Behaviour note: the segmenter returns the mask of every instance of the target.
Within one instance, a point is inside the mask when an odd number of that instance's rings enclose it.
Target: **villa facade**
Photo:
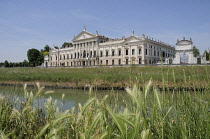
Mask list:
[[[112,39],[98,34],[97,30],[95,34],[86,31],[86,28],[84,28],[83,31],[73,38],[72,42],[73,46],[68,47],[60,49],[53,48],[50,51],[48,62],[46,65],[49,66],[83,66],[106,65],[115,65],[144,64],[154,64],[159,62],[157,61],[163,60],[163,61],[167,58],[171,58],[175,56],[175,48],[172,46],[161,41],[157,41],[143,34],[141,37],[135,36],[133,31],[131,36],[127,38],[123,37],[120,39]]]

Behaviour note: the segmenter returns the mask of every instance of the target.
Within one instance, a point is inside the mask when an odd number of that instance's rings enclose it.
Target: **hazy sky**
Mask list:
[[[71,42],[74,36],[80,33],[85,25],[88,32],[95,33],[98,29],[99,34],[109,37],[115,38],[128,37],[132,34],[132,30],[134,30],[136,35],[141,35],[143,33],[146,35],[170,44],[175,45],[177,38],[181,39],[185,36],[186,40],[191,37],[196,47],[200,49],[201,53],[210,47],[210,0],[102,0],[32,0],[0,0],[0,62],[7,60],[10,62],[20,62],[27,58],[27,51],[32,48],[41,49],[47,44],[52,47],[53,45],[60,46],[65,42]]]

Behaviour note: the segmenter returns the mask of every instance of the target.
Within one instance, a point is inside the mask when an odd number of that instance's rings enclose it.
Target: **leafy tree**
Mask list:
[[[44,51],[49,52],[51,48],[49,48],[51,47],[47,45],[44,47]]]
[[[6,60],[4,63],[5,68],[6,67],[9,67],[9,62]]]
[[[74,45],[72,43],[64,42],[61,48],[73,47],[72,46]]]
[[[45,51],[43,52],[43,56],[49,55],[49,52]]]
[[[26,60],[25,59],[22,63],[24,67],[28,67],[29,66],[29,62]]]
[[[196,57],[200,55],[199,49],[196,48],[196,46],[193,46],[193,56]]]
[[[207,58],[206,59],[208,62],[210,57],[210,53],[208,53],[205,49],[203,56]]]
[[[19,62],[15,62],[17,63],[14,63],[14,67],[19,67]]]
[[[1,68],[4,64],[2,61],[0,64],[0,66]]]
[[[14,63],[10,62],[9,65],[9,67],[14,67]]]
[[[30,66],[34,67],[42,64],[39,63],[41,63],[42,57],[39,50],[38,50],[34,48],[30,49],[27,51],[27,54]]]

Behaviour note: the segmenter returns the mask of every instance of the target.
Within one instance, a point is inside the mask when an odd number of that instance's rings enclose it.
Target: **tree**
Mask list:
[[[9,67],[9,62],[6,60],[4,63],[5,68],[6,67]]]
[[[23,66],[24,67],[28,67],[29,66],[29,62],[26,60],[25,60],[22,62]]]
[[[30,66],[34,67],[40,65],[42,64],[40,64],[41,60],[41,56],[40,51],[34,48],[30,49],[27,51],[27,54]]]
[[[47,45],[44,47],[44,51],[49,52],[51,48],[49,48],[51,47]]]
[[[208,62],[210,57],[210,53],[208,53],[205,49],[203,56],[207,58],[206,59]]]
[[[72,46],[74,45],[72,43],[64,42],[61,48],[73,47]]]
[[[196,48],[196,46],[193,46],[193,56],[196,57],[200,55],[199,49]]]

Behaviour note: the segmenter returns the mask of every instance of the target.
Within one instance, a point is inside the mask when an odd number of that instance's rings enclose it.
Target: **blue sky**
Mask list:
[[[56,0],[0,0],[0,62],[7,60],[10,62],[20,62],[27,58],[27,51],[32,48],[41,49],[47,44],[52,47],[53,45],[60,46],[65,42],[71,42],[74,36],[80,33],[85,25],[88,32],[95,33],[98,29],[99,34],[114,38],[120,38],[123,36],[129,37],[132,33],[133,29],[136,35],[140,35],[143,33],[147,36],[163,41],[172,45],[175,45],[177,38],[181,39],[185,36],[186,39],[192,38],[194,44],[202,53],[210,47],[210,0],[105,0]]]

